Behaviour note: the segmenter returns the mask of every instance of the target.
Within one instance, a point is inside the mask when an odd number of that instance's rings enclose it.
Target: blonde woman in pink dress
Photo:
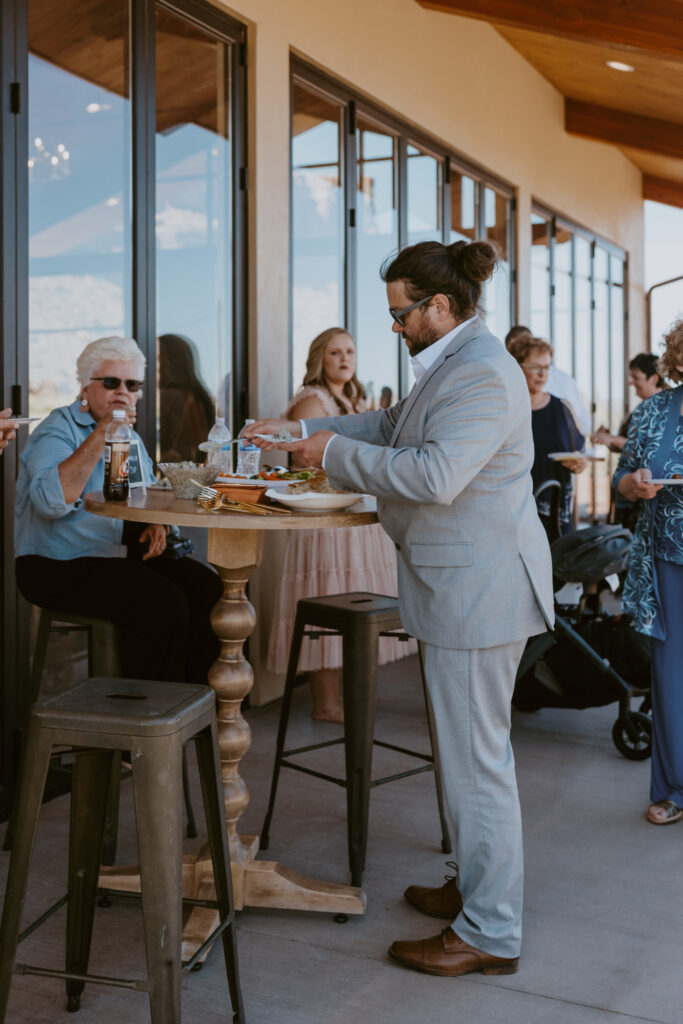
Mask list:
[[[393,545],[379,524],[367,526],[322,530],[290,531],[270,637],[268,666],[271,671],[283,674],[286,670],[298,599],[356,591],[367,591],[395,596],[397,592],[396,557]],[[303,385],[289,403],[285,415],[290,420],[355,414],[364,410],[365,404],[361,385],[356,376],[356,354],[354,340],[343,328],[332,327],[318,335],[310,345]],[[313,700],[312,718],[342,723],[343,709],[339,686],[339,672],[342,662],[342,641],[340,637],[303,641],[298,671],[307,673]],[[416,652],[416,643],[381,638],[379,652],[380,664]]]

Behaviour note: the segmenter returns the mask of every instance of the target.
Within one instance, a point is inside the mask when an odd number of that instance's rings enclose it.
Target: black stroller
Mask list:
[[[551,550],[557,593],[560,583],[579,583],[584,589],[577,606],[556,605],[555,630],[530,639],[518,669],[513,705],[517,710],[530,711],[545,707],[593,707],[619,701],[619,714],[612,730],[613,741],[620,753],[632,760],[644,760],[651,755],[652,722],[650,716],[650,661],[649,640],[634,630],[627,616],[608,615],[601,608],[601,586],[606,577],[623,571],[627,566],[632,540],[632,534],[621,526],[606,525],[588,528],[552,541]],[[643,698],[638,710],[630,709],[633,698]]]

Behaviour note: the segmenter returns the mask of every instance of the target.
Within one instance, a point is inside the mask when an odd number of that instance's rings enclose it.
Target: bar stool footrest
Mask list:
[[[114,977],[75,973],[71,972],[19,963],[15,963],[13,973],[24,975],[32,975],[69,980],[86,983],[100,984],[146,992],[149,992],[151,987],[148,979],[125,979]]]

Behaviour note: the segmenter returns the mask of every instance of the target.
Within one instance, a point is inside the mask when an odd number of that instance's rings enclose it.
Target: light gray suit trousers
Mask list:
[[[524,641],[484,649],[456,650],[423,644],[426,680],[434,713],[445,797],[454,829],[454,848],[464,906],[452,927],[460,937],[478,949],[496,956],[512,958],[520,954],[523,889],[523,864],[521,820],[512,747],[509,739],[511,698],[517,668],[524,648]]]

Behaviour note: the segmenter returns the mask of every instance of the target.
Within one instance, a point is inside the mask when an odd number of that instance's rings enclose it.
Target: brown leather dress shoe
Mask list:
[[[447,919],[453,922],[462,910],[463,902],[458,885],[458,870],[456,862],[445,862],[456,871],[454,876],[446,876],[446,881],[441,887],[430,887],[411,885],[405,891],[404,896],[409,903],[423,913],[431,917]]]
[[[434,975],[454,977],[477,971],[489,975],[500,975],[517,973],[520,958],[504,958],[496,957],[476,949],[464,941],[450,928],[446,928],[441,934],[425,940],[394,942],[389,949],[389,954],[403,965],[415,970]]]

